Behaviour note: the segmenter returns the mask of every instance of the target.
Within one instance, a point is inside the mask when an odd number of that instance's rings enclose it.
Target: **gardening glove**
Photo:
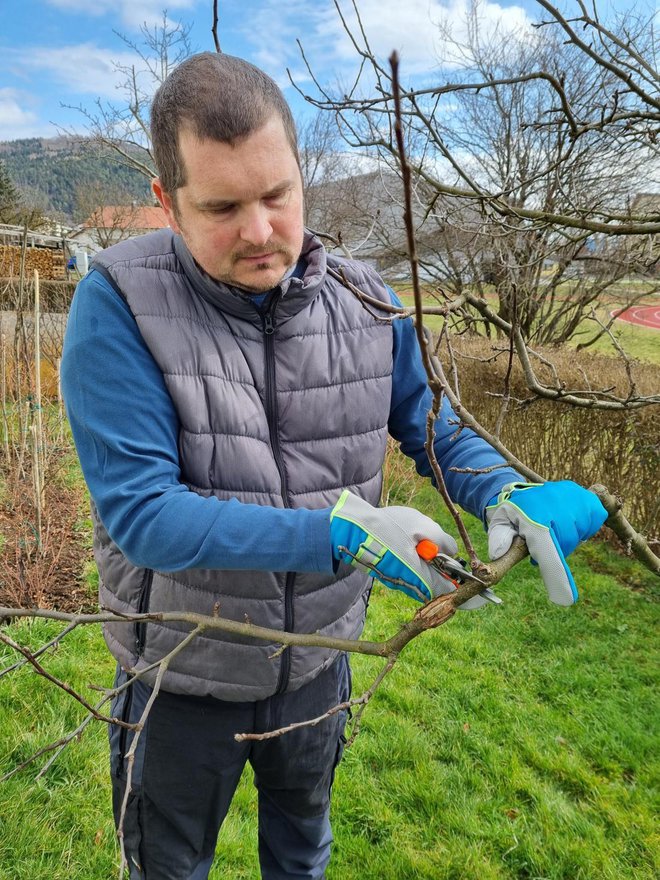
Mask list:
[[[427,602],[437,596],[454,591],[455,585],[419,556],[415,547],[423,539],[428,539],[438,545],[440,551],[454,556],[458,549],[455,540],[447,534],[432,520],[413,508],[396,506],[377,508],[345,489],[332,511],[330,529],[333,555],[336,560],[346,562],[365,571],[388,587],[400,590],[419,602]]]
[[[550,602],[568,607],[577,601],[578,593],[572,574],[565,559],[580,543],[595,534],[603,524],[608,514],[596,495],[571,481],[558,481],[541,484],[513,483],[506,486],[486,506],[489,554],[491,559],[497,559],[508,550],[515,536],[519,535],[525,540],[533,563],[538,565]]]

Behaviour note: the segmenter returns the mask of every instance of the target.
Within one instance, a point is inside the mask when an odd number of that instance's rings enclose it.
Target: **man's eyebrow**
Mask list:
[[[195,202],[196,208],[203,209],[215,209],[228,207],[236,203],[234,200],[226,199],[224,200],[220,199],[206,199]]]
[[[292,188],[295,181],[287,179],[279,183],[264,194],[264,198],[276,195],[285,191]]]
[[[203,210],[212,209],[219,209],[229,207],[235,204],[240,199],[216,199],[211,198],[201,200],[196,202],[196,207]],[[294,183],[292,180],[287,179],[277,184],[260,196],[262,198],[267,198],[272,197],[292,188]]]

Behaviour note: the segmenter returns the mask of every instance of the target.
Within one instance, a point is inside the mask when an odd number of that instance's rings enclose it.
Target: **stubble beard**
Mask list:
[[[230,272],[228,276],[219,278],[221,282],[241,289],[253,294],[261,294],[267,292],[280,283],[286,274],[296,261],[292,251],[288,248],[280,245],[275,247],[264,247],[256,249],[255,257],[266,250],[276,256],[281,255],[284,263],[284,267],[277,280],[260,283],[256,282],[247,283],[236,276],[235,271]],[[268,259],[263,262],[253,265],[251,271],[253,273],[272,271],[273,265]],[[249,250],[231,256],[232,269],[239,267],[243,258],[252,256]]]

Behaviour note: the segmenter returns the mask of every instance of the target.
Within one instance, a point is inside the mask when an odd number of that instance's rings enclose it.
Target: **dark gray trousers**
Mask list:
[[[343,711],[313,727],[304,727],[271,740],[237,743],[233,737],[238,732],[263,732],[321,715],[350,696],[350,670],[347,657],[343,655],[328,669],[301,689],[255,702],[231,702],[161,692],[156,699],[138,743],[123,831],[131,880],[206,880],[213,860],[217,837],[246,762],[250,761],[258,794],[259,856],[263,880],[284,880],[288,878],[322,879],[329,860],[332,837],[329,820],[330,792],[335,769],[343,750],[346,715]],[[118,827],[126,780],[125,755],[132,741],[133,733],[115,725],[110,728],[111,766],[115,821]],[[114,701],[113,716],[134,722],[139,718],[152,689],[138,681]],[[119,669],[117,683],[125,681],[128,675]]]

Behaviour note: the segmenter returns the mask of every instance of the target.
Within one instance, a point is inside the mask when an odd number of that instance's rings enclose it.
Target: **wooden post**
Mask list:
[[[41,524],[42,512],[44,507],[45,481],[44,473],[45,457],[43,430],[41,380],[40,312],[40,288],[38,271],[34,269],[34,347],[35,381],[33,439],[33,469],[35,489],[35,505],[37,512],[38,533],[39,547],[41,543]]]
[[[1,355],[0,374],[0,381],[2,400],[3,432],[3,446],[7,464],[10,460],[10,438],[7,390],[7,336],[3,329],[0,338]]]
[[[25,279],[25,268],[28,233],[28,222],[26,218],[24,225],[22,239],[20,264],[19,273],[19,287],[17,311],[22,314],[24,304],[23,299]]]
[[[42,548],[42,478],[40,456],[40,446],[37,426],[34,422],[30,427],[30,431],[32,439],[32,472],[35,507],[35,514],[36,524],[35,528],[36,538],[36,547],[37,553],[40,553]]]
[[[57,359],[57,384],[58,406],[58,443],[61,447],[64,441],[64,424],[65,420],[63,400],[62,389],[61,371],[62,359],[61,357]]]
[[[15,398],[19,406],[23,396],[22,365],[22,358],[26,348],[24,317],[24,305],[25,269],[28,234],[28,222],[26,218],[23,228],[19,276],[18,300],[16,304],[14,336],[14,372]],[[19,434],[21,451],[24,451],[27,441],[27,435],[21,430]]]

